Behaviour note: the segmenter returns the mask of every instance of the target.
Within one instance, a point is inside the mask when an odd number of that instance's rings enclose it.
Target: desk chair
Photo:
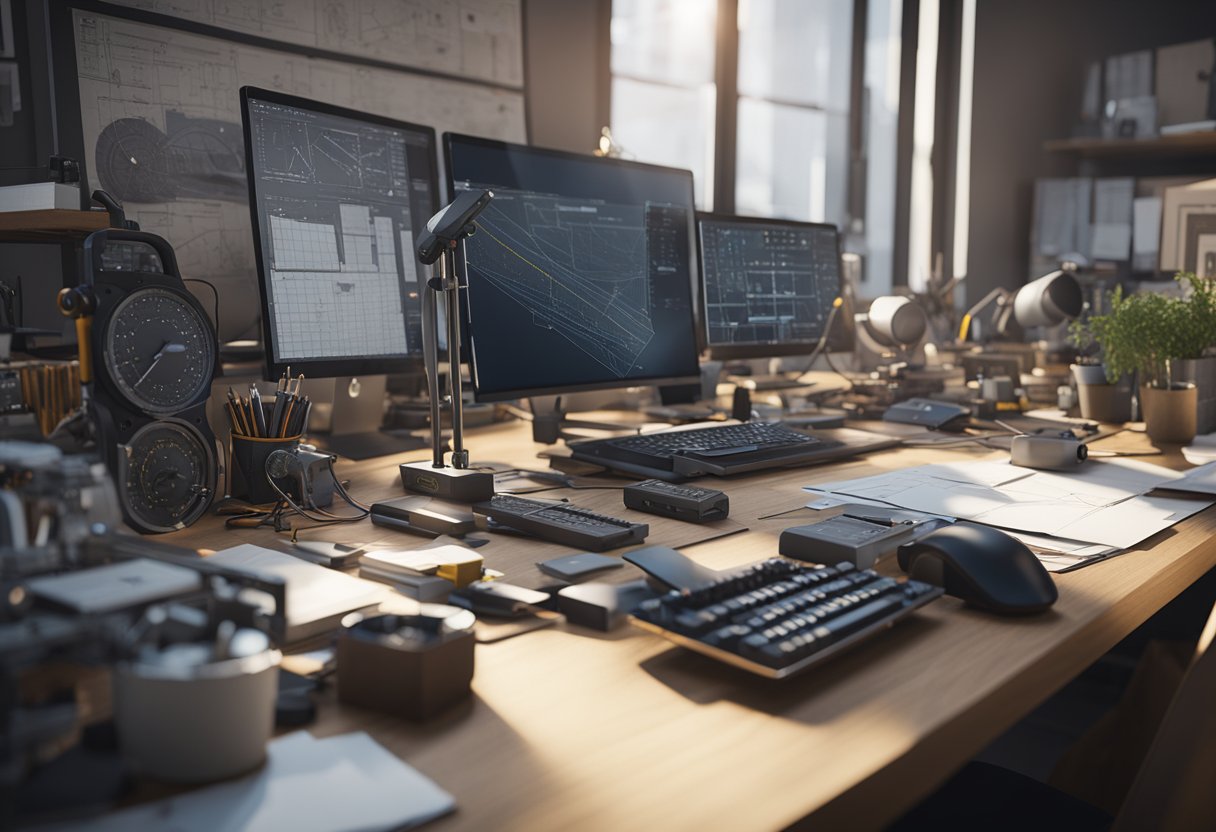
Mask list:
[[[1216,636],[1216,607],[1212,609],[1189,665],[1121,807],[1114,819],[1099,809],[1037,780],[998,766],[975,762],[969,763],[944,786],[890,827],[888,832],[983,830],[1067,829],[1071,832],[1085,832],[1089,830],[1185,832],[1216,829],[1216,649],[1211,649]]]

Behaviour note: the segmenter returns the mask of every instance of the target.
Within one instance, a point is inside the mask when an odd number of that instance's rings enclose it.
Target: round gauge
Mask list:
[[[215,461],[213,451],[198,432],[185,423],[167,420],[149,423],[138,430],[120,454],[120,494],[129,523],[140,531],[164,532],[185,527],[199,518],[209,505],[215,486]]]
[[[119,303],[109,321],[104,342],[104,357],[106,370],[121,394],[137,407],[147,412],[160,414],[177,412],[196,402],[209,391],[216,350],[215,339],[205,315],[190,300],[175,292],[160,288],[144,288],[131,293]]]

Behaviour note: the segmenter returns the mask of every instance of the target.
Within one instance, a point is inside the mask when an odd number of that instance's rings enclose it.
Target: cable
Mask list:
[[[810,371],[819,354],[823,351],[827,344],[831,330],[833,324],[839,311],[843,304],[843,298],[837,297],[834,301],[820,338],[816,345],[813,349],[805,366],[797,375],[800,380],[806,373]]]
[[[220,308],[218,292],[215,286],[207,280],[195,278],[183,278],[183,283],[200,283],[208,287],[211,291],[213,295],[213,314],[215,327],[218,333],[220,328],[219,315]]]
[[[849,389],[852,389],[853,385],[853,381],[845,373],[835,366],[830,352],[825,352],[824,356],[829,368],[843,379],[849,384]]]

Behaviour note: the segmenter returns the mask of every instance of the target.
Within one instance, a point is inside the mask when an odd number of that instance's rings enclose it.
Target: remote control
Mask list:
[[[666,517],[698,523],[724,519],[729,515],[729,497],[719,490],[675,484],[652,479],[626,486],[624,490],[624,505],[629,508]]]
[[[474,511],[511,528],[558,544],[594,551],[600,551],[643,542],[649,531],[649,526],[599,514],[561,502],[532,499],[508,495],[496,495],[491,500],[473,505]]]

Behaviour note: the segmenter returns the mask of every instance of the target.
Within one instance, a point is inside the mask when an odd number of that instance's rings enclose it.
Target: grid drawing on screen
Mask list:
[[[734,221],[702,217],[699,222],[707,344],[712,347],[811,344],[819,339],[840,287],[840,270],[836,230],[830,226]]]
[[[420,351],[419,279],[426,279],[413,251],[415,215],[424,220],[432,202],[428,135],[251,97],[248,103],[251,152],[270,338],[276,362],[295,362],[401,358]]]
[[[642,173],[626,170],[596,171],[601,160],[543,154],[512,146],[464,148],[455,140],[449,161],[456,191],[474,187],[492,188],[495,197],[478,218],[478,231],[465,242],[464,255],[468,276],[472,354],[477,395],[628,384],[630,380],[684,376],[697,373],[690,290],[690,205],[645,198],[645,188],[621,184]],[[586,177],[617,176],[617,187],[599,188]],[[517,357],[514,362],[503,361],[505,352]]]

